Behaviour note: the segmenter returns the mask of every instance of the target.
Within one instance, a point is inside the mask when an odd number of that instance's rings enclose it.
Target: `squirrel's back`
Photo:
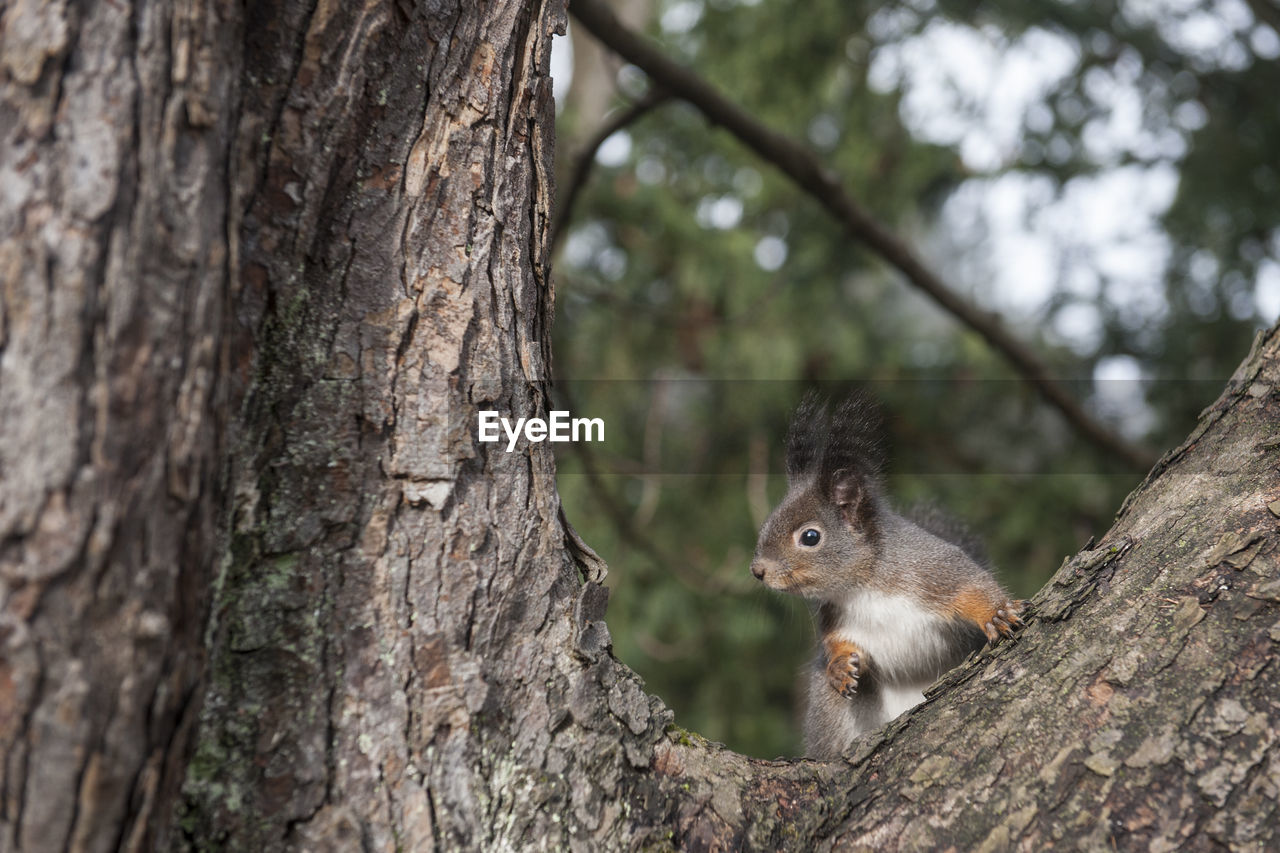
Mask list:
[[[935,536],[957,546],[979,565],[990,570],[992,565],[984,542],[972,529],[936,504],[930,502],[916,503],[902,513],[905,518]]]

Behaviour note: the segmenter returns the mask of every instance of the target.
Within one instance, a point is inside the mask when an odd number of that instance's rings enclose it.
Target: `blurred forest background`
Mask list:
[[[867,387],[885,406],[894,502],[938,504],[982,534],[1005,585],[1027,597],[1092,536],[1100,536],[1146,469],[1088,442],[977,334],[924,296],[776,169],[678,97],[661,97],[645,73],[609,54],[576,19],[554,50],[559,122],[557,179],[562,201],[577,187],[554,256],[556,388],[574,415],[604,418],[607,442],[557,450],[566,515],[611,567],[609,621],[616,654],[677,712],[677,723],[750,755],[797,755],[796,674],[811,652],[812,627],[803,601],[764,590],[747,571],[759,525],[785,489],[780,448],[790,411],[806,388]],[[904,240],[947,284],[1030,346],[1091,416],[1154,457],[1181,441],[1249,348],[1253,333],[1280,314],[1280,11],[1271,0],[1007,0],[1001,2],[809,0],[614,0],[614,14],[766,125],[805,144],[874,217]]]

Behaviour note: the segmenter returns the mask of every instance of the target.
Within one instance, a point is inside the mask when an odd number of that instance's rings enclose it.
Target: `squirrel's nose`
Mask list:
[[[758,579],[762,580],[765,573],[765,568],[761,560],[753,560],[751,567],[751,573]]]

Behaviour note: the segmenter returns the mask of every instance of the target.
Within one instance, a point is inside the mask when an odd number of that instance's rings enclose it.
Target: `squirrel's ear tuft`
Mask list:
[[[876,534],[876,497],[880,490],[880,471],[884,462],[884,450],[881,438],[883,421],[877,406],[869,397],[855,392],[842,400],[831,420],[831,429],[823,454],[820,481],[827,497],[839,510],[844,521],[874,538]]]
[[[885,455],[882,440],[883,422],[878,406],[868,396],[855,392],[845,397],[831,414],[825,398],[811,390],[802,399],[793,417],[787,437],[786,470],[789,480],[795,481],[804,476],[816,473],[828,494],[836,471],[847,469],[861,478],[863,491],[875,488]]]
[[[832,419],[833,428],[827,446],[823,467],[828,473],[842,468],[856,468],[868,479],[876,478],[884,466],[885,454],[883,440],[884,422],[878,405],[870,398],[862,393],[854,392],[845,397],[838,406]]]
[[[825,400],[817,392],[809,391],[802,399],[793,416],[787,436],[786,449],[786,472],[789,480],[794,480],[817,469],[823,458],[830,429],[829,417]]]

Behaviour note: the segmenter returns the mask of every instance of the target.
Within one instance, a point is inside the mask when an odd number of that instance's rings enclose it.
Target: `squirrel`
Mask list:
[[[787,494],[762,526],[751,567],[752,574],[770,588],[806,597],[814,613],[819,643],[807,681],[804,726],[805,756],[823,759],[839,758],[858,735],[876,728],[924,700],[923,690],[973,651],[1008,636],[1022,623],[1023,601],[1011,600],[991,573],[974,541],[936,515],[913,520],[894,511],[885,498],[881,470],[884,463],[878,410],[866,397],[852,395],[838,405],[832,418],[822,399],[811,393],[799,405],[788,432],[786,450]]]

